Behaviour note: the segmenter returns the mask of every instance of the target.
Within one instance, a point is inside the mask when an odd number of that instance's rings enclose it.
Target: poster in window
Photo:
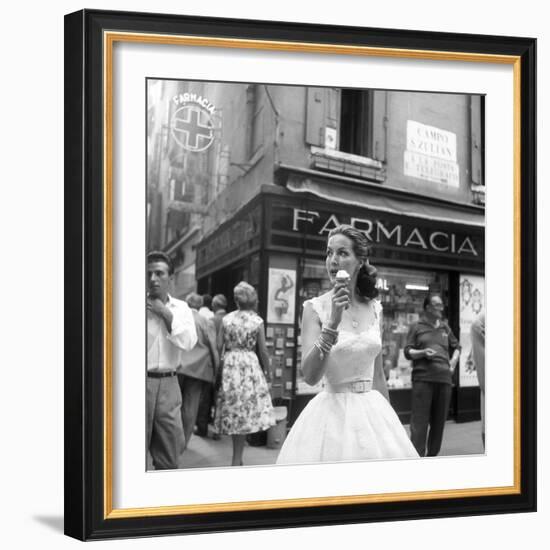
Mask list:
[[[295,308],[296,271],[294,270],[275,268],[269,268],[268,302],[267,323],[289,324],[294,324]]]
[[[460,276],[460,341],[462,348],[460,359],[460,367],[459,374],[460,386],[479,386],[475,365],[473,358],[470,333],[471,323],[485,310],[485,280],[483,276],[466,275],[464,274]]]

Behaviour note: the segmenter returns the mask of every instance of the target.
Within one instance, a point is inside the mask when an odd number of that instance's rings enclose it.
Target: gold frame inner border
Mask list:
[[[520,494],[521,462],[520,387],[521,365],[520,355],[521,285],[520,275],[521,253],[521,193],[521,61],[519,56],[374,47],[243,39],[105,31],[103,37],[103,60],[104,174],[103,178],[104,194],[103,216],[104,232],[104,366],[104,519],[164,516],[189,514],[359,504]],[[112,384],[113,365],[112,350],[113,235],[112,230],[113,206],[113,49],[116,42],[264,50],[292,52],[402,58],[447,61],[504,64],[513,65],[514,143],[514,324],[514,437],[514,482],[512,486],[457,489],[396,493],[251,501],[118,509],[113,509],[112,428],[113,393]]]

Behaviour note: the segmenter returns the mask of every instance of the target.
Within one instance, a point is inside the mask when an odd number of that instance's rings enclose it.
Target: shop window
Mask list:
[[[442,296],[444,303],[448,305],[448,277],[445,273],[407,269],[378,267],[378,279],[379,299],[383,307],[382,343],[383,365],[390,389],[406,389],[411,387],[411,362],[404,357],[404,348],[410,326],[418,320],[423,311],[423,301],[429,292],[437,292]],[[299,293],[299,332],[301,324],[301,314],[305,300],[321,295],[331,289],[324,260],[304,259],[302,266],[302,281]],[[298,338],[298,348],[296,380],[296,394],[311,394],[319,392],[322,388],[322,382],[312,388],[305,382],[300,368],[301,348],[301,340]]]
[[[322,388],[322,382],[314,386],[308,385],[305,381],[300,367],[301,361],[301,317],[304,302],[309,299],[320,295],[330,290],[331,286],[330,280],[327,273],[324,260],[319,260],[304,258],[302,266],[302,273],[301,288],[299,292],[299,315],[297,360],[296,383],[296,394],[314,394],[319,392]]]
[[[459,334],[458,336],[462,346],[460,358],[459,381],[461,387],[472,386],[479,386],[479,382],[475,364],[473,358],[473,352],[470,332],[472,324],[485,310],[485,277],[478,275],[461,273],[459,280],[459,309],[460,313]]]
[[[426,271],[391,268],[378,268],[378,280],[379,298],[383,307],[383,326],[382,343],[383,365],[390,389],[411,388],[411,362],[404,357],[404,349],[409,328],[413,324],[417,322],[423,311],[423,301],[429,292],[437,292],[442,296],[444,303],[448,305],[448,275],[442,273]]]

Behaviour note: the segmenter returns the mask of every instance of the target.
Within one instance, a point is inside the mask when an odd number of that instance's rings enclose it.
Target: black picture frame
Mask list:
[[[65,534],[82,540],[274,528],[534,511],[536,507],[536,196],[536,39],[527,38],[442,33],[197,17],[142,13],[84,10],[65,16]],[[104,52],[106,31],[163,35],[177,35],[346,46],[359,46],[426,52],[454,52],[515,57],[519,71],[520,109],[518,210],[520,217],[518,243],[519,306],[516,316],[520,338],[519,355],[519,449],[520,469],[517,490],[510,494],[490,494],[478,496],[308,506],[159,515],[116,516],[109,509],[109,491],[105,481],[105,457],[108,452],[104,429],[106,401],[112,398],[105,383],[106,326],[105,293],[105,244],[110,234],[106,223],[104,181]]]

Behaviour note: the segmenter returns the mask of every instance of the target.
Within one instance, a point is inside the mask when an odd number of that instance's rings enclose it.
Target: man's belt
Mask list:
[[[148,377],[155,378],[159,378],[172,377],[177,375],[176,371],[175,370],[173,371],[148,371],[147,373]]]

